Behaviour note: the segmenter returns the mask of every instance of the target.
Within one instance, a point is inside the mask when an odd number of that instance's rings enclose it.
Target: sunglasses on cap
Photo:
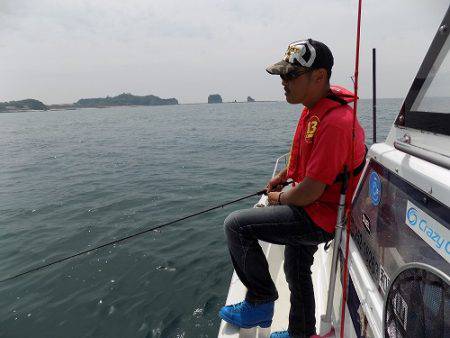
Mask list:
[[[283,81],[290,81],[295,79],[303,75],[312,71],[312,69],[307,69],[309,70],[302,70],[292,71],[286,74],[279,75]]]

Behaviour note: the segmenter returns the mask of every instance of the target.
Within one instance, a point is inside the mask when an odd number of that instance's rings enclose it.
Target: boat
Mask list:
[[[336,236],[333,244],[328,250],[321,244],[315,256],[312,274],[315,293],[317,332],[323,337],[450,337],[450,101],[450,59],[449,52],[450,10],[449,6],[442,20],[386,140],[370,146],[365,167],[352,200],[351,226],[349,232],[343,231],[340,239]],[[290,303],[289,292],[283,270],[283,246],[260,242],[268,261],[271,275],[277,286],[279,297],[276,303],[272,326],[267,328],[240,329],[222,320],[218,334],[219,338],[268,337],[271,332],[287,329]],[[238,303],[244,299],[246,290],[234,272],[229,287],[226,304]],[[276,160],[273,176],[286,165],[289,154],[285,154]],[[267,197],[263,195],[255,207],[267,207]],[[348,281],[343,277],[348,266]]]

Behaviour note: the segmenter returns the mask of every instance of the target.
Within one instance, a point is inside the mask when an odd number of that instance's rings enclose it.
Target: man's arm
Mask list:
[[[326,184],[308,177],[306,177],[303,181],[297,185],[292,189],[286,192],[271,192],[268,194],[269,204],[287,204],[301,206],[305,206],[310,204],[317,200],[323,193],[326,187]]]

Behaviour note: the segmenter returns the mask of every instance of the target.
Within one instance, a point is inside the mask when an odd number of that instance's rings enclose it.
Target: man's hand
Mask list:
[[[268,194],[268,201],[269,205],[278,205],[283,203],[284,202],[280,199],[279,195],[284,193],[280,192],[271,192],[269,193]]]
[[[274,191],[281,191],[283,187],[279,186],[281,184],[285,182],[286,181],[286,177],[287,169],[285,168],[276,176],[271,179],[267,184],[266,189],[267,189],[267,193]]]
[[[282,180],[282,179],[277,176],[273,178],[267,183],[267,184],[266,188],[268,193],[274,191],[281,191],[282,189],[283,188],[279,185],[284,182]]]

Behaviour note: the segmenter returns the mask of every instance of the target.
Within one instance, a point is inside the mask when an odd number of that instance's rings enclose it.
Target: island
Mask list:
[[[0,113],[22,111],[49,110],[71,110],[81,108],[100,108],[116,106],[145,106],[168,105],[179,105],[178,100],[174,98],[163,99],[155,95],[139,96],[133,95],[129,93],[124,93],[113,97],[108,96],[104,98],[83,98],[72,104],[57,104],[47,105],[40,101],[35,99],[27,99],[18,101],[0,102]]]
[[[255,102],[255,99],[254,99],[250,96],[247,97],[247,102]]]
[[[124,93],[117,96],[111,97],[108,96],[104,98],[89,98],[81,99],[74,103],[73,106],[82,108],[91,107],[99,107],[122,106],[127,106],[131,105],[136,106],[143,106],[166,105],[178,105],[178,100],[174,98],[165,99],[152,95],[143,96],[139,96],[133,95],[129,93]]]
[[[23,99],[25,100],[14,101],[4,102],[0,102],[0,112],[18,111],[37,110],[48,110],[49,108],[42,102],[38,100],[32,99]]]
[[[212,94],[208,96],[208,103],[222,103],[223,101],[222,102],[222,97],[218,94]]]

